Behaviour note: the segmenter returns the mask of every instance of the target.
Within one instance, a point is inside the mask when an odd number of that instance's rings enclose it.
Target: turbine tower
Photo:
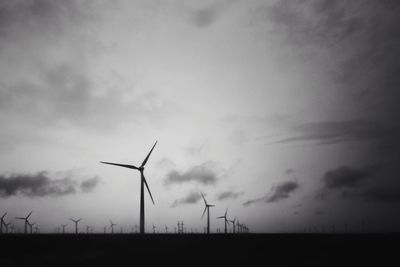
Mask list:
[[[145,233],[145,220],[144,199],[144,185],[145,185],[149,193],[149,194],[154,206],[154,201],[150,190],[144,175],[144,168],[153,150],[157,143],[157,140],[148,154],[140,166],[141,167],[137,167],[133,165],[120,164],[108,162],[102,162],[100,163],[118,166],[127,168],[137,170],[140,172],[141,176],[141,180],[140,209],[140,233],[143,234]]]
[[[224,232],[226,235],[227,231],[227,225],[229,221],[228,221],[227,217],[227,213],[228,209],[226,209],[226,211],[224,215],[222,216],[217,217],[217,219],[225,218],[224,219]]]
[[[7,214],[7,212],[5,212],[2,216],[0,220],[0,234],[4,233],[3,232],[3,225],[5,225],[4,219]]]
[[[202,219],[204,215],[207,210],[207,234],[211,233],[210,232],[210,218],[209,209],[210,207],[214,207],[216,205],[208,204],[203,194],[201,192],[201,195],[203,199],[205,204],[205,208],[201,217]]]
[[[32,212],[32,211],[25,217],[17,217],[14,219],[24,220],[24,234],[27,234],[27,228],[29,223],[28,218],[31,216]]]
[[[72,219],[69,219],[75,223],[75,234],[78,234],[78,223],[83,219],[81,218],[76,220]]]

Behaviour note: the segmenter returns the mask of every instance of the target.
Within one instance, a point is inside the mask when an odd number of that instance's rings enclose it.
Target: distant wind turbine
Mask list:
[[[6,232],[4,233],[8,234],[9,233],[8,229],[9,225],[11,225],[10,221],[9,223],[4,223],[5,228]]]
[[[207,211],[207,234],[211,233],[210,232],[210,218],[209,209],[210,207],[214,207],[216,205],[208,204],[203,194],[202,192],[201,195],[203,199],[205,204],[205,208],[203,213],[201,217],[202,218],[203,218],[206,211]]]
[[[24,220],[24,234],[27,234],[28,229],[27,228],[29,223],[28,218],[31,216],[32,212],[32,211],[25,217],[17,217],[14,219]]]
[[[110,222],[111,233],[114,234],[114,226],[118,225],[114,223],[113,223],[111,219]]]
[[[75,234],[78,234],[78,223],[83,219],[81,218],[76,220],[74,219],[69,219],[75,223]]]
[[[154,206],[154,201],[150,190],[144,175],[144,168],[153,150],[157,143],[157,141],[156,141],[152,148],[140,166],[141,167],[137,167],[133,165],[120,164],[108,162],[103,162],[103,161],[100,163],[118,166],[127,168],[137,170],[140,172],[141,176],[141,185],[140,204],[140,233],[143,234],[145,233],[145,220],[144,199],[144,185],[145,185],[149,193],[149,194]]]
[[[4,219],[7,214],[7,212],[5,212],[2,216],[0,220],[0,234],[4,233],[3,232],[3,225],[5,225],[5,223]]]
[[[224,228],[225,226],[224,230],[225,234],[227,233],[227,223],[229,222],[227,218],[227,213],[228,209],[226,209],[225,214],[222,216],[217,217],[217,219],[225,218],[224,219]]]
[[[68,224],[63,224],[61,225],[62,227],[62,233],[65,234],[65,229],[67,225]]]
[[[235,223],[237,218],[235,216],[234,220],[227,220],[232,223],[233,227],[233,232],[234,234],[236,229],[235,226],[236,226]]]

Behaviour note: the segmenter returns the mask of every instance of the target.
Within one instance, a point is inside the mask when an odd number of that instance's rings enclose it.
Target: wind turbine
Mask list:
[[[32,212],[32,211],[25,217],[17,217],[14,219],[24,220],[25,224],[24,222],[24,234],[27,234],[27,228],[29,223],[28,218],[31,216]]]
[[[236,231],[235,225],[236,227],[235,223],[237,218],[235,216],[234,220],[227,220],[232,223],[233,227],[233,232],[235,235],[235,229]]]
[[[81,218],[76,220],[72,219],[69,219],[75,223],[75,233],[78,234],[78,223],[83,219]]]
[[[110,220],[110,223],[111,233],[114,234],[114,226],[118,225],[114,223]]]
[[[61,225],[62,227],[62,233],[65,234],[65,229],[67,225],[68,224],[63,224]]]
[[[118,225],[114,223],[110,220],[110,226],[112,235],[114,232],[114,226]]]
[[[224,219],[224,228],[225,226],[224,230],[225,234],[227,233],[227,223],[229,222],[227,218],[227,213],[228,209],[226,209],[226,211],[224,215],[222,216],[217,217],[217,219],[225,218]]]
[[[27,222],[30,228],[30,234],[34,233],[33,232],[33,226],[38,224],[34,223],[29,223],[29,221]]]
[[[3,232],[3,225],[5,225],[4,219],[7,214],[7,212],[5,212],[2,216],[0,220],[0,234],[4,233]]]
[[[6,232],[7,235],[9,233],[8,228],[9,225],[11,225],[11,222],[7,223],[4,223],[5,228]]]
[[[209,209],[210,207],[214,207],[216,205],[208,204],[203,194],[201,192],[201,195],[203,199],[205,204],[205,208],[203,213],[201,217],[202,219],[204,215],[207,210],[207,234],[211,233],[210,232],[210,222]]]
[[[140,166],[141,167],[137,167],[133,165],[120,164],[108,162],[102,162],[100,163],[118,166],[127,168],[137,170],[140,172],[141,176],[141,180],[140,209],[140,233],[143,234],[145,233],[145,220],[144,199],[144,185],[145,185],[149,193],[149,194],[154,206],[154,201],[150,190],[144,175],[144,168],[153,150],[157,143],[157,140],[148,154]]]

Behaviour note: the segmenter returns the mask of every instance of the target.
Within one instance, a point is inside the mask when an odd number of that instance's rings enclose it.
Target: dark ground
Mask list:
[[[97,234],[83,235],[74,235],[70,234],[60,235],[32,234],[34,235],[0,235],[0,266],[84,266],[104,266],[221,266],[359,266],[363,265],[388,266],[399,262],[400,234],[346,234],[339,235],[325,234],[242,234],[230,235],[216,234],[207,236],[203,234],[148,234],[143,236],[130,234],[106,235]]]

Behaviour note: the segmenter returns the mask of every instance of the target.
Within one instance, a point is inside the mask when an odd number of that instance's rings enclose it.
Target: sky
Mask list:
[[[400,79],[398,75],[400,68],[399,2],[394,0],[376,1],[303,0],[249,1],[178,1],[98,1],[2,0],[0,7],[0,213],[8,212],[4,220],[14,222],[16,229],[22,229],[22,222],[12,219],[33,212],[30,220],[41,226],[42,232],[52,232],[62,224],[68,223],[67,231],[73,231],[71,218],[82,218],[81,231],[87,224],[100,232],[111,220],[129,232],[139,221],[140,177],[139,172],[98,163],[104,161],[140,165],[154,143],[158,142],[146,166],[145,175],[155,202],[154,206],[146,192],[146,231],[156,225],[161,233],[166,225],[171,229],[183,220],[188,230],[203,232],[207,220],[201,218],[204,206],[200,193],[204,194],[208,202],[217,205],[210,209],[212,233],[223,229],[224,221],[216,218],[228,210],[228,218],[236,218],[254,233],[281,232],[301,232],[313,229],[344,229],[345,225],[353,231],[400,231],[399,137],[400,127],[397,117]]]

